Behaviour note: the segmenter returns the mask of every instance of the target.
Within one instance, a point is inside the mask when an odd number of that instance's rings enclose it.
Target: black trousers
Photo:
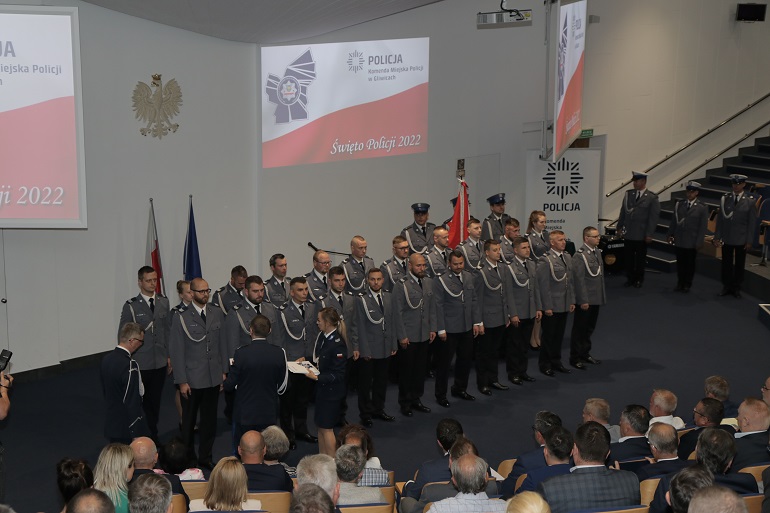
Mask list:
[[[599,305],[589,305],[588,310],[582,310],[579,305],[576,305],[573,321],[573,325],[571,333],[570,356],[570,363],[576,363],[579,361],[583,361],[589,356],[592,347],[591,336],[595,329],[597,323],[600,307]]]
[[[148,428],[149,428],[151,437],[157,444],[158,440],[158,424],[162,393],[167,374],[165,366],[157,369],[141,370],[140,372],[144,389],[144,395],[142,399],[142,403]]]
[[[476,360],[475,364],[477,379],[477,387],[480,389],[485,387],[489,387],[491,383],[499,381],[498,374],[498,350],[505,333],[505,325],[489,328],[485,326],[485,334],[476,338]]]
[[[695,271],[696,257],[697,253],[695,248],[684,248],[676,247],[675,251],[677,262],[677,271],[678,285],[681,287],[691,288]]]
[[[506,369],[509,379],[517,376],[521,376],[527,373],[528,361],[527,356],[531,338],[535,323],[535,319],[520,319],[518,328],[511,323],[506,330]]]
[[[441,399],[446,398],[449,368],[453,355],[456,354],[454,377],[454,382],[451,390],[458,392],[463,392],[467,391],[470,372],[473,359],[473,343],[474,339],[472,330],[459,333],[447,333],[447,338],[446,342],[442,342],[447,350],[444,352],[443,359],[439,361],[441,372],[437,369],[436,375],[435,392],[436,399]]]
[[[219,385],[208,388],[191,389],[188,399],[182,396],[181,400],[182,408],[182,437],[191,457],[195,458],[194,441],[194,428],[200,411],[199,430],[199,439],[198,461],[212,461],[212,450],[216,434],[218,400],[220,389]]]
[[[296,435],[308,434],[307,421],[307,411],[310,398],[311,390],[309,379],[305,375],[289,373],[288,385],[286,390],[280,398],[280,424],[290,441],[295,441]]]
[[[539,366],[541,371],[561,366],[561,352],[562,344],[567,322],[568,312],[554,312],[552,316],[543,315],[542,320],[542,338],[539,359]]]
[[[360,358],[356,363],[358,368],[358,403],[359,415],[362,420],[366,420],[371,419],[373,414],[384,412],[384,408],[386,396],[390,358],[376,359],[371,359],[367,360]]]
[[[422,342],[410,342],[407,348],[399,347],[398,354],[399,378],[399,403],[402,408],[406,408],[420,402],[423,395],[429,344],[427,340]]]
[[[224,391],[224,399],[225,403],[224,408],[224,415],[226,419],[227,419],[229,423],[232,419],[233,410],[235,398],[235,391]]]
[[[647,251],[647,243],[643,240],[630,240],[626,239],[624,244],[626,272],[628,281],[632,283],[644,281],[644,275]]]
[[[736,246],[726,244],[722,246],[722,256],[721,273],[723,286],[734,292],[740,291],[743,282],[746,257],[745,245]]]
[[[346,417],[348,409],[348,404],[347,399],[348,391],[352,391],[356,389],[358,379],[357,376],[359,366],[357,365],[357,361],[353,359],[352,355],[346,360],[346,371],[345,378],[346,382],[345,395],[341,400],[340,415],[339,421],[342,422]]]

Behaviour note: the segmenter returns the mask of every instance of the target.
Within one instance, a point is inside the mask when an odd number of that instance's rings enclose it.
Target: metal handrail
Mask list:
[[[674,152],[668,155],[645,170],[644,173],[649,173],[654,169],[680,153],[707,136],[750,109],[761,102],[770,97],[770,93],[768,93],[759,99],[751,103],[741,110],[705,132],[680,148]],[[623,189],[630,184],[634,180],[628,180],[617,187],[608,193],[605,194],[605,197],[609,197]]]

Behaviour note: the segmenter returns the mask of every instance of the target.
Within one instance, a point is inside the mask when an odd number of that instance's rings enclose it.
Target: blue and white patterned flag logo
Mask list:
[[[274,114],[276,123],[281,124],[297,120],[303,120],[308,119],[307,98],[307,88],[316,77],[315,65],[310,48],[288,66],[282,78],[270,73],[268,77],[265,91],[270,102],[276,105]]]
[[[580,162],[570,162],[563,158],[557,162],[548,164],[548,171],[542,179],[547,183],[547,194],[557,194],[562,200],[566,196],[572,194],[577,194],[579,184],[584,178],[579,170],[580,166]]]

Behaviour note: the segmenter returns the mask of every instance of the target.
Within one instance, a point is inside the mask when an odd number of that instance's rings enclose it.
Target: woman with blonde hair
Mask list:
[[[134,457],[132,449],[127,445],[112,442],[103,448],[98,458],[94,471],[94,488],[103,492],[109,497],[115,506],[116,513],[128,513],[129,507],[127,494],[128,490],[128,482],[132,479],[134,471]]]
[[[516,495],[510,499],[507,506],[506,513],[551,513],[550,507],[544,499],[537,492],[526,491]]]
[[[261,510],[261,501],[254,499],[248,499],[247,476],[245,469],[239,460],[234,456],[222,458],[212,470],[203,498],[190,501],[189,511],[228,511]]]

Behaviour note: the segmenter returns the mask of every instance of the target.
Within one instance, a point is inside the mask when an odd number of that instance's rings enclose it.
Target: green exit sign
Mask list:
[[[588,138],[593,137],[594,133],[594,129],[583,129],[580,134],[580,138]]]

